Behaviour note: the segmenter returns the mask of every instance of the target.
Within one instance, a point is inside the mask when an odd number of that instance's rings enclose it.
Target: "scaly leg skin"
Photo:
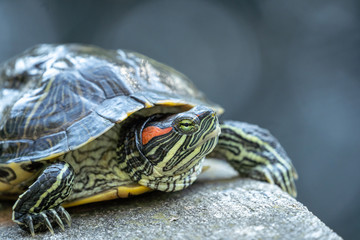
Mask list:
[[[21,228],[30,232],[34,236],[36,231],[43,231],[47,229],[53,234],[54,233],[52,225],[55,221],[64,231],[63,219],[70,227],[71,221],[69,213],[59,204],[63,203],[70,194],[72,190],[74,175],[74,170],[68,163],[62,162],[57,162],[47,167],[34,183],[29,188],[27,191],[20,195],[13,207],[13,214],[12,218]]]
[[[217,146],[209,156],[226,160],[231,164],[234,169],[238,171],[241,176],[269,182],[269,183],[278,185],[283,190],[295,197],[297,193],[294,181],[297,179],[297,174],[295,169],[285,151],[276,138],[271,135],[269,131],[252,124],[234,121],[226,121],[221,124],[221,133]]]

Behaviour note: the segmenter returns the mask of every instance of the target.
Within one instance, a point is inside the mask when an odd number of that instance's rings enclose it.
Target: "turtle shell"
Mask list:
[[[154,60],[137,53],[123,50],[105,50],[94,46],[74,44],[66,45],[39,45],[4,63],[0,69],[0,163],[5,163],[51,159],[70,151],[78,148],[101,135],[117,123],[122,121],[132,114],[146,108],[150,110],[147,114],[152,114],[152,110],[157,106],[194,106],[200,104],[210,106],[221,114],[222,108],[210,102],[193,84],[186,76],[169,67]]]

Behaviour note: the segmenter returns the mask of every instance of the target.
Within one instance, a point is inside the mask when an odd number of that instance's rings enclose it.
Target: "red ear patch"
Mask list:
[[[157,136],[159,136],[167,133],[171,131],[172,129],[172,127],[170,127],[163,129],[160,128],[155,126],[150,126],[143,129],[142,136],[142,144],[144,145],[148,143],[151,139]]]

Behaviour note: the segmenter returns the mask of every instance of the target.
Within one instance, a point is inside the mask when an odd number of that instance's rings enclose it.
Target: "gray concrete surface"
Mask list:
[[[226,166],[217,166],[223,171],[215,171],[218,162],[212,162],[210,170],[206,171],[194,185],[180,192],[168,193],[154,192],[128,199],[122,199],[99,203],[95,203],[68,209],[73,219],[72,227],[63,232],[59,228],[55,228],[55,236],[48,233],[40,233],[34,238],[11,222],[11,208],[12,202],[0,202],[0,239],[153,239],[306,239],[342,239],[301,204],[275,186],[253,180],[237,178],[235,173]]]

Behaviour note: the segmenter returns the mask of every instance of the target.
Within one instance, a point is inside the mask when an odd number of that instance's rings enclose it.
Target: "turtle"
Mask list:
[[[256,125],[238,121],[218,120],[224,110],[221,106],[210,101],[185,75],[166,65],[136,52],[125,50],[106,50],[97,46],[82,44],[39,44],[8,60],[0,66],[0,198],[17,200],[13,206],[12,220],[34,236],[36,232],[49,230],[53,235],[56,225],[65,230],[66,225],[71,225],[71,217],[65,208],[83,204],[132,196],[155,190],[170,192],[182,190],[193,183],[202,170],[205,157],[217,158],[227,161],[241,176],[275,184],[295,198],[297,173],[289,157],[277,139],[267,130]]]

